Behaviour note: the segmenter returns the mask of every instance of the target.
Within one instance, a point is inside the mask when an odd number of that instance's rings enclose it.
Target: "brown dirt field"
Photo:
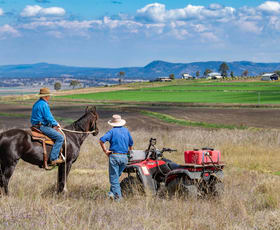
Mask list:
[[[243,125],[250,127],[265,128],[280,128],[280,109],[265,108],[221,108],[201,107],[153,106],[149,105],[145,106],[119,105],[97,105],[97,109],[100,117],[100,122],[105,123],[111,118],[112,114],[117,113],[121,114],[127,121],[128,127],[133,130],[142,129],[152,130],[154,129],[175,130],[185,129],[186,127],[179,126],[175,124],[169,124],[140,114],[139,111],[143,110],[147,110],[171,115],[175,117],[193,121],[222,124]],[[0,113],[20,114],[20,117],[6,116],[0,116],[0,129],[17,128],[15,127],[26,128],[30,126],[29,120],[33,101],[28,104],[0,104]],[[51,108],[54,115],[60,117],[75,120],[81,116],[85,110],[86,104],[57,102],[51,103]]]
[[[239,126],[244,125],[249,127],[266,128],[280,128],[280,109],[265,108],[212,108],[208,107],[206,108],[192,107],[183,107],[179,108],[171,108],[173,109],[166,108],[148,109],[154,112],[160,112],[174,116],[174,117],[192,121],[201,122],[222,124],[235,125]]]

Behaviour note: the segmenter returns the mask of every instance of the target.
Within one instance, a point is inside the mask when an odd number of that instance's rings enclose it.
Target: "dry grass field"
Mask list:
[[[224,181],[225,185],[225,193],[218,199],[209,199],[187,200],[175,198],[171,199],[139,195],[132,198],[128,198],[119,203],[112,202],[106,198],[109,187],[107,157],[102,153],[97,140],[109,127],[104,122],[100,126],[101,133],[96,137],[90,136],[83,145],[80,156],[70,172],[68,183],[68,194],[56,195],[55,191],[56,185],[57,169],[48,172],[21,161],[17,167],[10,183],[10,197],[0,197],[0,229],[55,229],[59,230],[116,229],[146,230],[151,229],[210,230],[214,229],[239,230],[280,230],[280,183],[279,176],[273,175],[279,171],[280,160],[279,153],[280,132],[268,129],[260,131],[248,130],[210,130],[197,128],[176,130],[150,129],[148,125],[142,129],[133,130],[132,135],[135,142],[135,149],[146,149],[150,137],[156,137],[158,141],[157,147],[169,147],[178,149],[178,153],[166,154],[166,157],[179,163],[183,163],[183,151],[197,147],[214,147],[222,151],[223,160],[227,162]]]

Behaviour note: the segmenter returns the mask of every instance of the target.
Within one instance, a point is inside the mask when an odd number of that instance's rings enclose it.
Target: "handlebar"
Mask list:
[[[176,149],[164,148],[163,148],[161,152],[176,152],[177,150]]]

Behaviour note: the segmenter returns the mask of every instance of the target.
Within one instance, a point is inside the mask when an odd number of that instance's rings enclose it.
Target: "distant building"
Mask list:
[[[187,73],[183,73],[182,75],[182,79],[186,79],[189,80],[194,79],[196,78]]]
[[[155,81],[164,82],[169,82],[173,80],[168,77],[158,77],[160,78],[156,78]]]
[[[261,80],[265,81],[278,80],[279,78],[278,74],[274,73],[266,73],[261,76],[262,77]]]
[[[212,73],[207,74],[206,78],[209,79],[222,79],[223,78],[220,73],[216,72],[212,72]]]

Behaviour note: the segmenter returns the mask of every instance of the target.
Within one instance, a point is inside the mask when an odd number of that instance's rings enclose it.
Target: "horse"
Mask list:
[[[21,129],[10,129],[0,134],[0,189],[7,195],[9,194],[8,187],[10,179],[19,160],[21,159],[31,164],[42,167],[43,163],[43,144],[33,141],[29,131]],[[66,187],[66,180],[73,164],[78,158],[81,146],[84,141],[91,132],[94,137],[98,134],[97,122],[98,116],[95,106],[87,107],[84,115],[70,125],[63,128],[65,134],[67,151],[65,160],[66,164],[64,163],[58,165],[58,171],[57,192],[60,193],[67,190]],[[65,149],[64,145],[63,149]]]

